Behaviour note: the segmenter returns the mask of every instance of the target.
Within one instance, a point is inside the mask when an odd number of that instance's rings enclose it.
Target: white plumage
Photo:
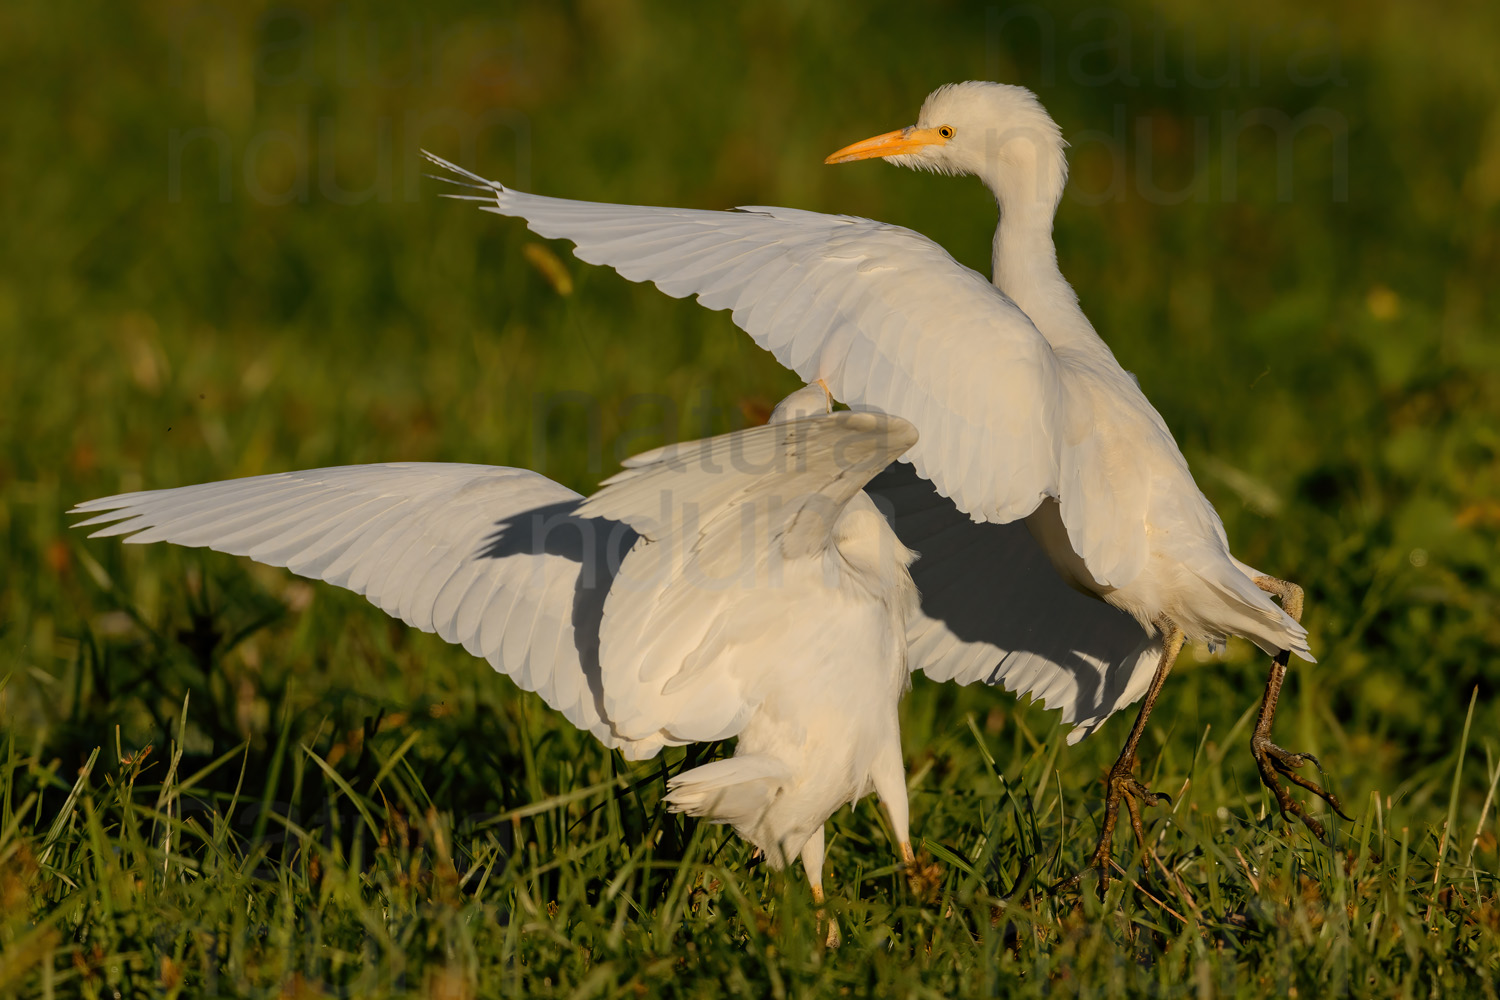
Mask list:
[[[907,568],[912,558],[860,487],[917,440],[909,422],[878,413],[827,413],[827,396],[815,385],[783,401],[772,425],[641,454],[588,500],[532,471],[481,466],[411,463],[312,470],[116,496],[77,505],[96,536],[127,535],[127,543],[170,541],[243,555],[355,590],[395,617],[466,647],[628,758],[650,757],[665,745],[738,737],[735,756],[676,775],[668,784],[671,807],[732,825],[779,866],[799,855],[820,899],[824,821],[841,806],[876,790],[888,808],[904,858],[912,857],[896,705],[908,682],[904,635],[917,598]]]
[[[1142,696],[1147,703],[1113,772],[1102,848],[1112,830],[1120,789],[1140,791],[1130,776],[1140,729],[1184,638],[1216,644],[1241,634],[1277,658],[1254,744],[1263,775],[1285,810],[1289,800],[1273,779],[1268,746],[1293,767],[1302,759],[1269,744],[1268,730],[1287,654],[1312,660],[1304,627],[1271,598],[1273,591],[1300,615],[1300,590],[1235,560],[1217,514],[1198,488],[1167,426],[1089,323],[1057,265],[1051,225],[1068,176],[1062,135],[1033,94],[1022,87],[972,82],[941,87],[925,101],[916,124],[843,148],[829,163],[876,157],[939,173],[977,175],[995,195],[1001,215],[995,238],[993,282],[960,265],[932,241],[910,230],[859,218],[757,206],[727,212],[598,204],[524,194],[428,155],[478,194],[457,195],[497,214],[520,217],[541,236],[569,239],[580,258],[732,314],[734,321],[785,365],[855,408],[904,415],[922,436],[904,459],[976,526],[942,525],[950,557],[915,571],[925,599],[909,638],[912,667],[963,681],[984,680],[1041,697],[1075,727],[1075,740]],[[914,549],[921,512],[903,503],[932,505],[907,483],[890,493],[897,533]],[[1108,606],[1026,595],[1034,589],[1060,594],[1059,587],[1040,583],[1039,554],[1065,585]],[[978,620],[975,605],[988,601],[991,621]]]
[[[807,381],[822,380],[835,397],[852,406],[905,416],[922,436],[904,460],[974,522],[1004,525],[1021,519],[1064,581],[1136,619],[1134,632],[1074,601],[1056,624],[1080,649],[1016,648],[982,633],[963,670],[947,655],[935,665],[940,674],[1052,695],[1049,704],[1085,732],[1144,692],[1154,657],[1141,654],[1142,642],[1167,618],[1191,638],[1215,643],[1239,633],[1271,652],[1286,649],[1310,659],[1305,631],[1254,584],[1255,572],[1232,558],[1218,517],[1196,486],[1168,428],[1086,319],[1056,265],[1050,224],[1067,175],[1060,132],[1028,90],[1003,85],[967,83],[939,89],[925,103],[917,125],[849,147],[829,160],[879,155],[899,164],[981,177],[1001,203],[994,282],[959,264],[931,240],[911,230],[859,218],[756,205],[728,212],[587,203],[520,193],[429,155],[429,159],[486,193],[464,197],[497,214],[519,216],[539,235],[572,240],[579,257],[713,308],[731,309],[735,323]],[[949,570],[973,585],[987,582],[997,616],[1005,616],[1004,596],[1034,585],[1034,555],[991,565],[956,559]],[[1074,669],[1075,653],[1133,675],[1123,687],[1133,698],[1091,698]],[[1036,675],[1023,688],[998,668],[1010,653],[1023,654]],[[1025,543],[1013,533],[990,545],[1025,551]],[[895,506],[896,528],[905,540],[906,510]],[[941,583],[919,567],[925,594]]]

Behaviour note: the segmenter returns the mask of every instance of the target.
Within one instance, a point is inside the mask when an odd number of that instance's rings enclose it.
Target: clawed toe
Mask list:
[[[1308,813],[1302,804],[1293,798],[1281,782],[1282,778],[1322,799],[1343,819],[1350,820],[1336,794],[1296,772],[1310,762],[1321,771],[1321,764],[1314,754],[1288,751],[1267,740],[1257,740],[1251,744],[1262,782],[1272,793],[1282,814],[1296,816],[1317,837],[1326,843],[1328,838],[1325,826]]]
[[[1101,894],[1108,884],[1111,868],[1117,867],[1113,861],[1113,833],[1118,817],[1119,803],[1123,800],[1128,810],[1132,829],[1138,843],[1143,850],[1149,850],[1140,814],[1140,804],[1155,806],[1165,802],[1170,805],[1173,799],[1167,794],[1153,791],[1131,774],[1117,770],[1109,776],[1105,818],[1099,841],[1086,866],[1074,874],[1053,883],[1049,890],[1052,894],[1077,888],[1089,872],[1098,872]]]
[[[1153,791],[1133,776],[1129,776],[1126,781],[1124,790],[1126,795],[1148,806],[1157,806],[1164,802],[1169,806],[1173,804],[1173,798],[1167,793]]]
[[[1256,748],[1257,756],[1263,756],[1270,759],[1277,770],[1290,777],[1289,770],[1303,767],[1310,762],[1321,771],[1322,767],[1318,758],[1311,753],[1289,751],[1268,741]]]

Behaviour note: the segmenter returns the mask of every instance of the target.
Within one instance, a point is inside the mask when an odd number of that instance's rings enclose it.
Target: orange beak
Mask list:
[[[949,140],[940,135],[938,128],[918,129],[913,125],[861,141],[842,148],[825,158],[825,164],[836,164],[877,157],[885,157],[916,152],[926,146],[946,144]]]

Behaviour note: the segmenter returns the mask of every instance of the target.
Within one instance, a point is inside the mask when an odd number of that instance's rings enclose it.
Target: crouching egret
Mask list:
[[[237,554],[354,590],[396,618],[464,646],[629,759],[649,758],[666,746],[739,737],[734,755],[672,777],[666,799],[671,809],[729,824],[779,868],[800,856],[815,899],[821,903],[825,822],[834,811],[874,790],[886,805],[903,863],[912,861],[897,706],[910,681],[905,659],[906,620],[917,599],[907,567],[913,558],[860,487],[917,440],[909,422],[877,413],[830,412],[824,389],[813,385],[781,402],[767,426],[639,454],[588,500],[532,471],[475,465],[412,463],[319,469],[114,496],[77,505],[94,537],[129,534],[128,543],[167,541]]]
[[[1301,590],[1235,560],[1216,512],[1197,487],[1169,429],[1088,321],[1058,267],[1050,230],[1067,175],[1061,132],[1029,90],[990,82],[942,86],[927,98],[916,124],[845,148],[827,158],[832,163],[881,156],[899,165],[980,177],[1000,204],[992,284],[915,231],[864,219],[761,206],[715,211],[589,203],[525,194],[427,155],[477,193],[456,195],[496,214],[521,217],[540,236],[572,240],[578,257],[715,309],[731,309],[734,322],[805,380],[819,380],[850,406],[905,416],[922,436],[903,460],[974,524],[958,525],[907,479],[893,491],[897,535],[920,552],[923,533],[939,531],[950,550],[940,562],[916,565],[924,604],[909,636],[911,666],[938,677],[1002,684],[1060,707],[1080,738],[1116,711],[1145,697],[1138,718],[1110,775],[1105,815],[1091,865],[1106,873],[1121,799],[1128,803],[1136,836],[1143,839],[1136,799],[1156,799],[1132,776],[1138,744],[1151,709],[1185,639],[1219,644],[1227,635],[1243,635],[1275,658],[1251,745],[1261,776],[1281,806],[1322,837],[1323,829],[1277,780],[1284,773],[1338,807],[1337,799],[1291,771],[1309,758],[1277,748],[1268,736],[1289,654],[1313,660],[1300,622]],[[1015,621],[1008,603],[1039,586],[1036,568],[1048,563],[1065,585],[1100,602],[1061,603],[1034,621]],[[972,612],[987,600],[989,619]]]

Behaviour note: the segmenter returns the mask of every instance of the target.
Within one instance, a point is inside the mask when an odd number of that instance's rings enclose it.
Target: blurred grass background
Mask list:
[[[58,859],[32,865],[55,817],[82,838],[77,801],[63,802],[93,748],[104,746],[116,802],[94,772],[99,838],[128,838],[132,748],[168,746],[191,693],[179,743],[192,770],[245,745],[243,787],[305,820],[342,790],[294,748],[310,746],[362,796],[399,777],[435,803],[421,842],[575,787],[608,779],[621,765],[464,652],[395,625],[354,596],[221,556],[82,541],[62,512],[87,497],[297,468],[399,459],[528,465],[586,492],[629,452],[754,421],[796,382],[719,315],[585,266],[512,223],[440,199],[416,157],[420,146],[527,190],[573,198],[717,208],[762,203],[864,215],[919,229],[986,274],[994,208],[981,186],[867,164],[828,169],[821,157],[844,143],[908,123],[932,87],[982,77],[1032,86],[1072,140],[1073,179],[1056,227],[1061,262],[1097,327],[1167,419],[1242,559],[1304,585],[1317,665],[1295,667],[1277,727],[1283,745],[1318,752],[1352,810],[1379,794],[1382,833],[1407,829],[1433,862],[1444,821],[1458,815],[1466,850],[1492,783],[1500,718],[1495,540],[1500,528],[1500,63],[1500,8],[1479,1],[1449,5],[1439,26],[1417,5],[1261,3],[1218,17],[1180,0],[1117,7],[775,3],[698,9],[641,3],[429,4],[419,12],[337,3],[17,3],[0,10],[5,148],[0,157],[0,672],[8,757],[0,847],[10,921],[0,934],[18,984],[103,989],[116,953],[145,992],[175,988],[140,928],[166,928],[180,964],[208,896],[172,915],[60,881]],[[1027,852],[1063,850],[1062,868],[1091,844],[1099,777],[1129,726],[1124,718],[1078,748],[1062,749],[1053,718],[996,693],[918,683],[904,712],[916,831],[955,851],[984,832],[985,740],[1012,781],[1029,769],[1046,836],[1029,843],[1018,811],[1005,875],[977,872],[975,884],[1004,890]],[[1265,663],[1237,641],[1221,659],[1190,650],[1155,718],[1144,765],[1170,791],[1212,759],[1199,822],[1237,830],[1246,848],[1316,851],[1266,814],[1243,738]],[[599,902],[588,878],[551,884],[565,904],[516,941],[498,917],[543,876],[516,866],[478,897],[505,948],[476,951],[453,988],[472,989],[497,968],[517,990],[572,992],[601,961],[590,947],[624,949],[602,992],[645,982],[646,948],[578,943]],[[600,791],[613,824],[591,841],[573,824],[600,801],[561,804],[529,833],[547,850],[588,843],[606,883],[651,828],[671,835],[650,847],[675,863],[708,839],[729,871],[771,894],[745,903],[739,932],[791,905],[743,870],[739,845],[659,815],[649,785],[634,811]],[[829,886],[849,886],[852,927],[890,926],[903,947],[941,912],[861,874],[888,863],[870,805],[836,820]],[[758,953],[744,984],[893,985],[932,970],[889,958],[862,968],[857,929],[842,972]],[[1471,986],[1495,971],[1493,927],[1471,953],[1446,932],[1375,967],[1405,988],[1469,953]],[[1030,983],[1058,986],[1057,970],[994,931],[939,955],[963,970],[1034,961]],[[264,965],[234,981],[284,985],[304,961],[268,962],[266,938],[220,930],[222,959],[241,947]],[[274,898],[251,835],[277,823],[259,817],[235,835],[246,879]],[[206,810],[231,801],[237,763],[201,780]],[[1254,969],[1288,942],[1269,932],[1225,968]],[[1087,954],[1121,984],[1141,969],[1103,946]],[[644,878],[635,923],[674,891]],[[1492,825],[1472,854],[1478,870],[1496,870]],[[1472,907],[1494,909],[1494,881],[1474,876]],[[381,893],[348,857],[353,899]],[[1162,850],[1209,851],[1173,825]],[[447,988],[412,957],[410,989]],[[695,973],[730,988],[703,948]]]

